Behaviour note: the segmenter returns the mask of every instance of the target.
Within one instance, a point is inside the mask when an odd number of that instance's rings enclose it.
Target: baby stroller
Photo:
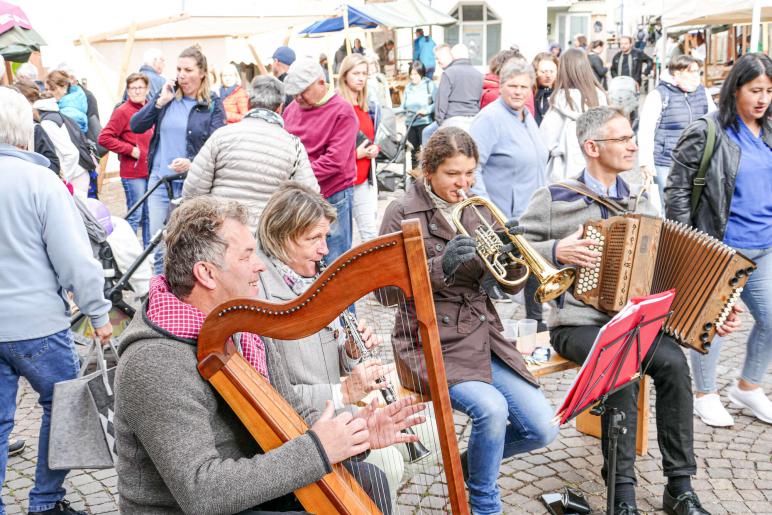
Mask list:
[[[375,168],[379,191],[395,192],[398,188],[407,189],[409,182],[409,177],[407,165],[407,134],[416,116],[412,116],[409,124],[406,128],[404,134],[400,134],[397,129],[397,114],[408,114],[412,112],[397,113],[391,109],[383,109],[381,122],[375,139],[381,150],[375,161]],[[401,165],[401,171],[395,171],[393,165]]]
[[[170,198],[174,198],[172,185],[173,181],[184,179],[186,173],[163,178],[143,195],[128,211],[126,218],[110,217],[105,207],[103,212],[94,209],[94,199],[81,200],[77,195],[73,197],[84,222],[95,257],[102,265],[105,279],[104,290],[105,298],[111,302],[110,321],[113,327],[113,337],[117,338],[125,329],[146,295],[152,270],[148,259],[163,239],[163,230],[157,230],[144,250],[125,219],[140,207],[158,187],[165,187]],[[95,336],[89,318],[74,307],[71,319],[71,330],[77,344],[89,345]],[[112,231],[108,232],[109,224],[112,224]]]

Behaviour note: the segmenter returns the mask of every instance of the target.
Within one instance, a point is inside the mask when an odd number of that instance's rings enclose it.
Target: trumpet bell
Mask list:
[[[536,300],[540,303],[545,303],[553,300],[569,289],[574,282],[576,273],[575,268],[564,268],[566,269],[557,270],[547,277],[543,279],[541,284],[535,293]]]

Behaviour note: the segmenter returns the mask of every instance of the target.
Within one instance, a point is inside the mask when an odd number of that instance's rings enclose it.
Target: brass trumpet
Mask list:
[[[532,273],[540,285],[535,292],[535,301],[542,303],[550,301],[564,293],[574,282],[576,272],[574,267],[557,269],[538,254],[522,235],[510,233],[506,228],[506,219],[501,211],[491,202],[479,196],[469,198],[464,190],[457,190],[463,200],[454,209],[451,216],[453,223],[460,234],[470,236],[460,221],[462,212],[468,206],[474,211],[481,223],[474,231],[474,236],[477,246],[477,251],[489,271],[505,290],[517,291],[524,283]],[[482,206],[488,209],[495,222],[499,224],[506,235],[523,257],[518,259],[512,252],[502,252],[504,244],[490,222],[478,211],[477,206]],[[519,265],[525,266],[526,272],[521,278],[513,279],[509,277]]]

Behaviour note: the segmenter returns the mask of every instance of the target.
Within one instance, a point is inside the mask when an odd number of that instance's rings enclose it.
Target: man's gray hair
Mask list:
[[[240,202],[207,195],[193,198],[185,202],[173,211],[166,229],[165,243],[167,248],[164,260],[164,269],[172,294],[183,300],[191,293],[196,282],[193,269],[197,262],[205,261],[221,268],[228,244],[220,232],[226,219],[233,219],[247,226],[249,219],[248,208]]]
[[[469,50],[467,46],[461,43],[454,45],[451,49],[451,54],[454,60],[457,59],[468,59],[470,55]]]
[[[576,133],[579,144],[584,153],[584,143],[589,140],[597,139],[601,139],[605,136],[604,129],[605,125],[612,119],[618,117],[625,118],[620,110],[610,107],[603,106],[599,107],[594,107],[589,109],[578,117],[576,121]]]
[[[163,57],[163,54],[161,50],[156,48],[152,48],[147,50],[143,53],[143,63],[149,66],[153,66],[155,60]]]
[[[28,146],[33,138],[33,117],[31,105],[23,95],[14,89],[7,87],[0,87],[0,143],[23,148],[29,150]]]
[[[285,102],[285,88],[283,83],[275,77],[268,75],[259,75],[252,80],[249,102],[250,109],[261,108],[273,111],[276,111],[281,104]]]
[[[536,77],[533,66],[524,59],[516,58],[511,58],[503,65],[499,74],[500,80],[500,84],[504,83],[515,76],[522,75],[528,75],[532,85]]]

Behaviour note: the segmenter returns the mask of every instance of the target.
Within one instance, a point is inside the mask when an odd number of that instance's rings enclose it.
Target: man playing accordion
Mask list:
[[[630,187],[618,174],[634,167],[637,148],[634,133],[627,119],[616,110],[606,107],[589,108],[577,121],[577,136],[587,163],[586,168],[578,178],[552,184],[537,191],[519,222],[528,240],[539,253],[559,266],[592,267],[600,258],[601,254],[589,248],[597,242],[582,237],[582,225],[589,220],[603,219],[626,212],[654,215],[657,211],[644,193],[639,198],[631,194]],[[693,446],[693,397],[688,363],[683,352],[673,338],[664,334],[655,352],[649,352],[643,363],[656,388],[656,424],[663,471],[668,480],[663,496],[663,510],[669,514],[707,514],[691,486],[690,477],[697,472]],[[564,357],[579,364],[585,360],[601,328],[611,317],[575,299],[570,291],[554,301],[548,323],[553,348]],[[637,419],[638,384],[634,383],[609,397],[606,403],[626,414],[622,424],[627,431],[619,435],[616,473],[615,514],[637,514],[634,488],[636,483],[634,466]],[[607,478],[607,416],[602,419],[602,446],[604,454],[603,478]],[[739,320],[733,312],[719,331],[722,336],[739,328]]]

